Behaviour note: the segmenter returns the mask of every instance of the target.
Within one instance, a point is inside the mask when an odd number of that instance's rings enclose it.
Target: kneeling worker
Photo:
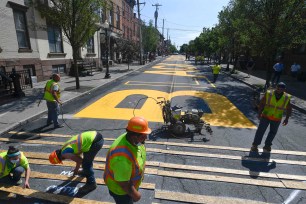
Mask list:
[[[61,149],[56,150],[51,153],[49,157],[50,163],[55,164],[62,164],[62,160],[69,159],[76,162],[76,166],[74,170],[74,175],[80,174],[86,177],[87,180],[85,185],[79,189],[78,193],[80,194],[89,192],[93,190],[97,187],[96,181],[94,176],[93,165],[93,161],[98,152],[102,148],[104,141],[103,136],[99,132],[95,131],[89,131],[76,135],[72,136],[72,138],[66,142],[64,144]],[[81,164],[83,169],[84,170],[79,171]],[[83,158],[80,156],[83,152]]]
[[[8,177],[15,185],[19,185],[22,183],[21,176],[25,170],[25,179],[24,188],[30,188],[29,182],[30,174],[31,171],[29,165],[28,161],[24,154],[17,149],[12,146],[10,146],[7,152],[1,152],[0,155],[0,178]]]
[[[118,137],[113,143],[110,148],[107,154],[105,168],[104,176],[104,180],[109,190],[110,195],[114,198],[116,204],[128,204],[139,201],[141,198],[141,194],[138,190],[144,176],[145,165],[146,159],[146,150],[144,144],[145,140],[147,139],[147,135],[151,133],[151,129],[149,128],[147,120],[142,117],[134,117],[129,120],[126,130],[127,132]]]

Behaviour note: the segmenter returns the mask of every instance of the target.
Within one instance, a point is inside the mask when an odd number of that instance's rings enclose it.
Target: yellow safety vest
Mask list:
[[[283,114],[290,100],[291,96],[290,94],[284,93],[281,98],[277,101],[275,95],[274,90],[273,92],[269,91],[267,91],[266,94],[266,100],[264,109],[262,113],[262,116],[270,120],[277,121],[281,121]]]
[[[50,80],[46,83],[44,95],[44,99],[48,101],[52,102],[56,101],[52,94],[52,90],[53,86],[58,85],[59,87],[59,84],[57,83],[52,79]],[[56,93],[58,99],[60,99],[60,88]]]
[[[7,176],[11,171],[13,169],[19,166],[21,166],[26,169],[29,167],[29,164],[27,159],[22,152],[21,152],[19,161],[15,164],[10,163],[8,160],[9,160],[7,156],[7,151],[5,152],[1,152],[0,155],[0,178]]]
[[[61,150],[63,151],[64,150],[67,148],[72,148],[74,152],[72,153],[76,154],[80,154],[84,152],[88,152],[97,134],[97,132],[95,131],[87,131],[87,132],[80,133],[82,134],[72,136],[72,138],[66,142],[63,146]]]
[[[215,65],[212,67],[213,73],[214,74],[219,74],[221,67],[220,65]]]
[[[108,186],[109,190],[118,195],[125,195],[126,193],[117,182],[115,179],[114,171],[114,167],[112,165],[113,161],[116,162],[116,158],[120,157],[120,161],[125,165],[127,169],[131,169],[132,174],[130,179],[137,190],[141,184],[144,176],[146,157],[146,153],[145,146],[143,145],[137,147],[133,147],[126,139],[126,132],[116,139],[110,148],[107,154],[104,173],[104,183]]]

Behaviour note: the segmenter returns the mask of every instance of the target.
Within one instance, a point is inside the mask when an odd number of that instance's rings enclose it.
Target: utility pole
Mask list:
[[[156,9],[154,14],[155,20],[155,29],[157,29],[157,25],[158,11],[158,7],[161,6],[163,6],[158,3],[156,4],[152,5],[154,4],[151,5],[156,7]]]
[[[143,58],[142,60],[143,56],[142,41],[142,28],[141,30],[142,23],[140,15],[140,4],[146,4],[144,3],[139,3],[139,0],[137,0],[138,11],[139,27],[139,41],[140,57],[140,65],[144,64],[142,62]]]
[[[164,36],[164,20],[163,18],[163,22],[162,33],[163,38]]]

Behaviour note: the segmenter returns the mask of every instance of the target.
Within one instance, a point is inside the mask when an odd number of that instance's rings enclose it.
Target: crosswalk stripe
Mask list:
[[[242,178],[223,176],[212,175],[191,173],[181,172],[168,171],[160,170],[152,168],[146,168],[145,173],[148,174],[162,176],[190,179],[203,180],[225,182],[230,183],[234,183],[250,185],[263,186],[277,188],[284,188],[301,189],[306,190],[306,183],[294,181],[287,182],[286,180],[282,180],[277,174],[270,174],[266,177],[277,179],[281,181],[270,181]],[[203,169],[207,169],[211,172],[218,173],[226,173],[242,175],[247,175],[248,177],[247,171],[235,170],[234,169],[232,173],[229,168],[227,172],[225,169],[220,168],[215,171],[213,167],[202,167]],[[187,169],[188,165],[181,165],[174,164],[160,163],[159,167],[166,167],[166,168],[170,166],[175,168],[180,167],[185,170],[193,170],[193,168],[188,168]],[[30,164],[50,165],[49,161],[45,160],[33,159],[29,159]],[[71,161],[64,161],[63,164],[58,166],[67,166],[74,167],[75,163]],[[100,170],[104,170],[104,165],[99,165],[101,164],[94,163],[94,168]],[[295,175],[287,175],[288,177]],[[181,167],[181,166],[185,167],[185,169]],[[195,167],[194,165],[190,167]],[[219,170],[222,169],[222,171]],[[268,173],[265,174],[268,175]]]
[[[4,184],[0,184],[0,191],[2,191],[16,194],[24,196],[29,196],[35,198],[49,201],[57,203],[61,203],[80,204],[84,204],[82,203],[91,204],[111,204],[111,202],[105,202],[97,201],[86,199],[77,198],[61,195],[54,194],[45,192],[43,192],[31,189],[24,189],[20,187],[16,186],[12,186]]]
[[[148,166],[159,167],[163,168],[178,169],[195,171],[206,172],[210,172],[228,174],[244,175],[246,176],[255,175],[261,177],[279,179],[284,179],[304,181],[306,180],[306,176],[300,175],[281,174],[275,173],[255,172],[251,171],[231,169],[227,168],[209,167],[200,166],[186,165],[177,164],[160,162],[156,161],[147,161],[146,164]],[[38,163],[36,164],[49,164],[49,162],[47,161],[49,154],[40,152],[39,153],[31,152],[24,152],[27,158],[32,158]],[[146,168],[146,173],[149,174],[155,174],[156,170],[157,169]],[[95,160],[97,162],[105,162],[106,158],[104,157],[96,157]],[[66,161],[65,160],[64,165],[70,166],[74,166],[75,164],[74,162]],[[104,170],[104,165],[94,164],[95,168],[99,169]],[[36,159],[44,159],[42,160],[35,160]]]
[[[217,158],[222,159],[241,160],[254,161],[267,162],[271,162],[273,161],[277,163],[284,164],[297,165],[306,166],[306,162],[302,161],[286,160],[275,159],[271,160],[271,159],[267,161],[267,160],[259,158],[255,158],[242,156],[234,156],[230,155],[214,154],[207,153],[191,152],[185,152],[181,151],[167,150],[152,148],[147,148],[146,150],[149,152],[153,152],[160,153],[178,155],[191,156],[202,157]]]
[[[225,146],[217,146],[213,145],[197,144],[182,143],[168,142],[148,141],[145,142],[148,144],[154,144],[163,145],[176,146],[185,147],[200,148],[213,149],[226,150],[237,151],[248,152],[251,150],[248,148],[233,147]],[[73,135],[59,134],[37,133],[26,132],[22,132],[10,131],[9,134],[26,135],[35,135],[49,137],[55,136],[58,137],[70,137]],[[281,150],[274,149],[272,150],[274,154],[292,155],[299,156],[306,156],[306,152],[301,151],[297,151]],[[104,140],[113,141],[116,139],[110,138],[104,138]]]
[[[244,156],[234,156],[230,155],[214,154],[207,153],[193,152],[187,152],[170,150],[166,150],[154,148],[146,148],[147,152],[151,152],[167,154],[178,155],[190,156],[203,157],[216,158],[221,159],[242,160],[252,161],[267,162],[271,162],[273,161],[277,163],[284,164],[295,165],[306,166],[306,161],[302,161],[288,160],[275,159],[271,160],[271,159],[267,160],[260,158],[256,158]],[[0,141],[11,142],[17,142],[34,144],[55,145],[59,145],[59,146],[63,145],[63,142],[59,142],[42,140],[22,140],[18,139],[0,138]],[[103,145],[102,149],[107,149],[111,146],[107,145]]]
[[[203,204],[201,203],[210,204],[246,204],[244,203],[251,204],[266,204],[266,202],[256,201],[244,199],[225,197],[206,196],[204,195],[190,194],[178,192],[164,191],[160,190],[156,190],[155,193],[155,197],[156,199],[167,200],[184,202],[189,203],[196,203]]]
[[[55,174],[43,173],[41,172],[31,171],[31,178],[46,179],[62,180],[66,181],[67,180],[80,182],[84,183],[86,182],[86,178],[82,177],[69,177],[65,175]],[[155,184],[151,183],[142,183],[140,187],[144,189],[153,190],[155,189]],[[105,185],[104,180],[101,178],[97,178],[96,181],[96,183],[101,185]]]

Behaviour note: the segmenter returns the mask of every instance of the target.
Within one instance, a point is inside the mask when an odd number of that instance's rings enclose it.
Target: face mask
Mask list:
[[[16,163],[20,160],[18,159],[16,160],[11,160],[9,161],[13,164],[18,164]]]

